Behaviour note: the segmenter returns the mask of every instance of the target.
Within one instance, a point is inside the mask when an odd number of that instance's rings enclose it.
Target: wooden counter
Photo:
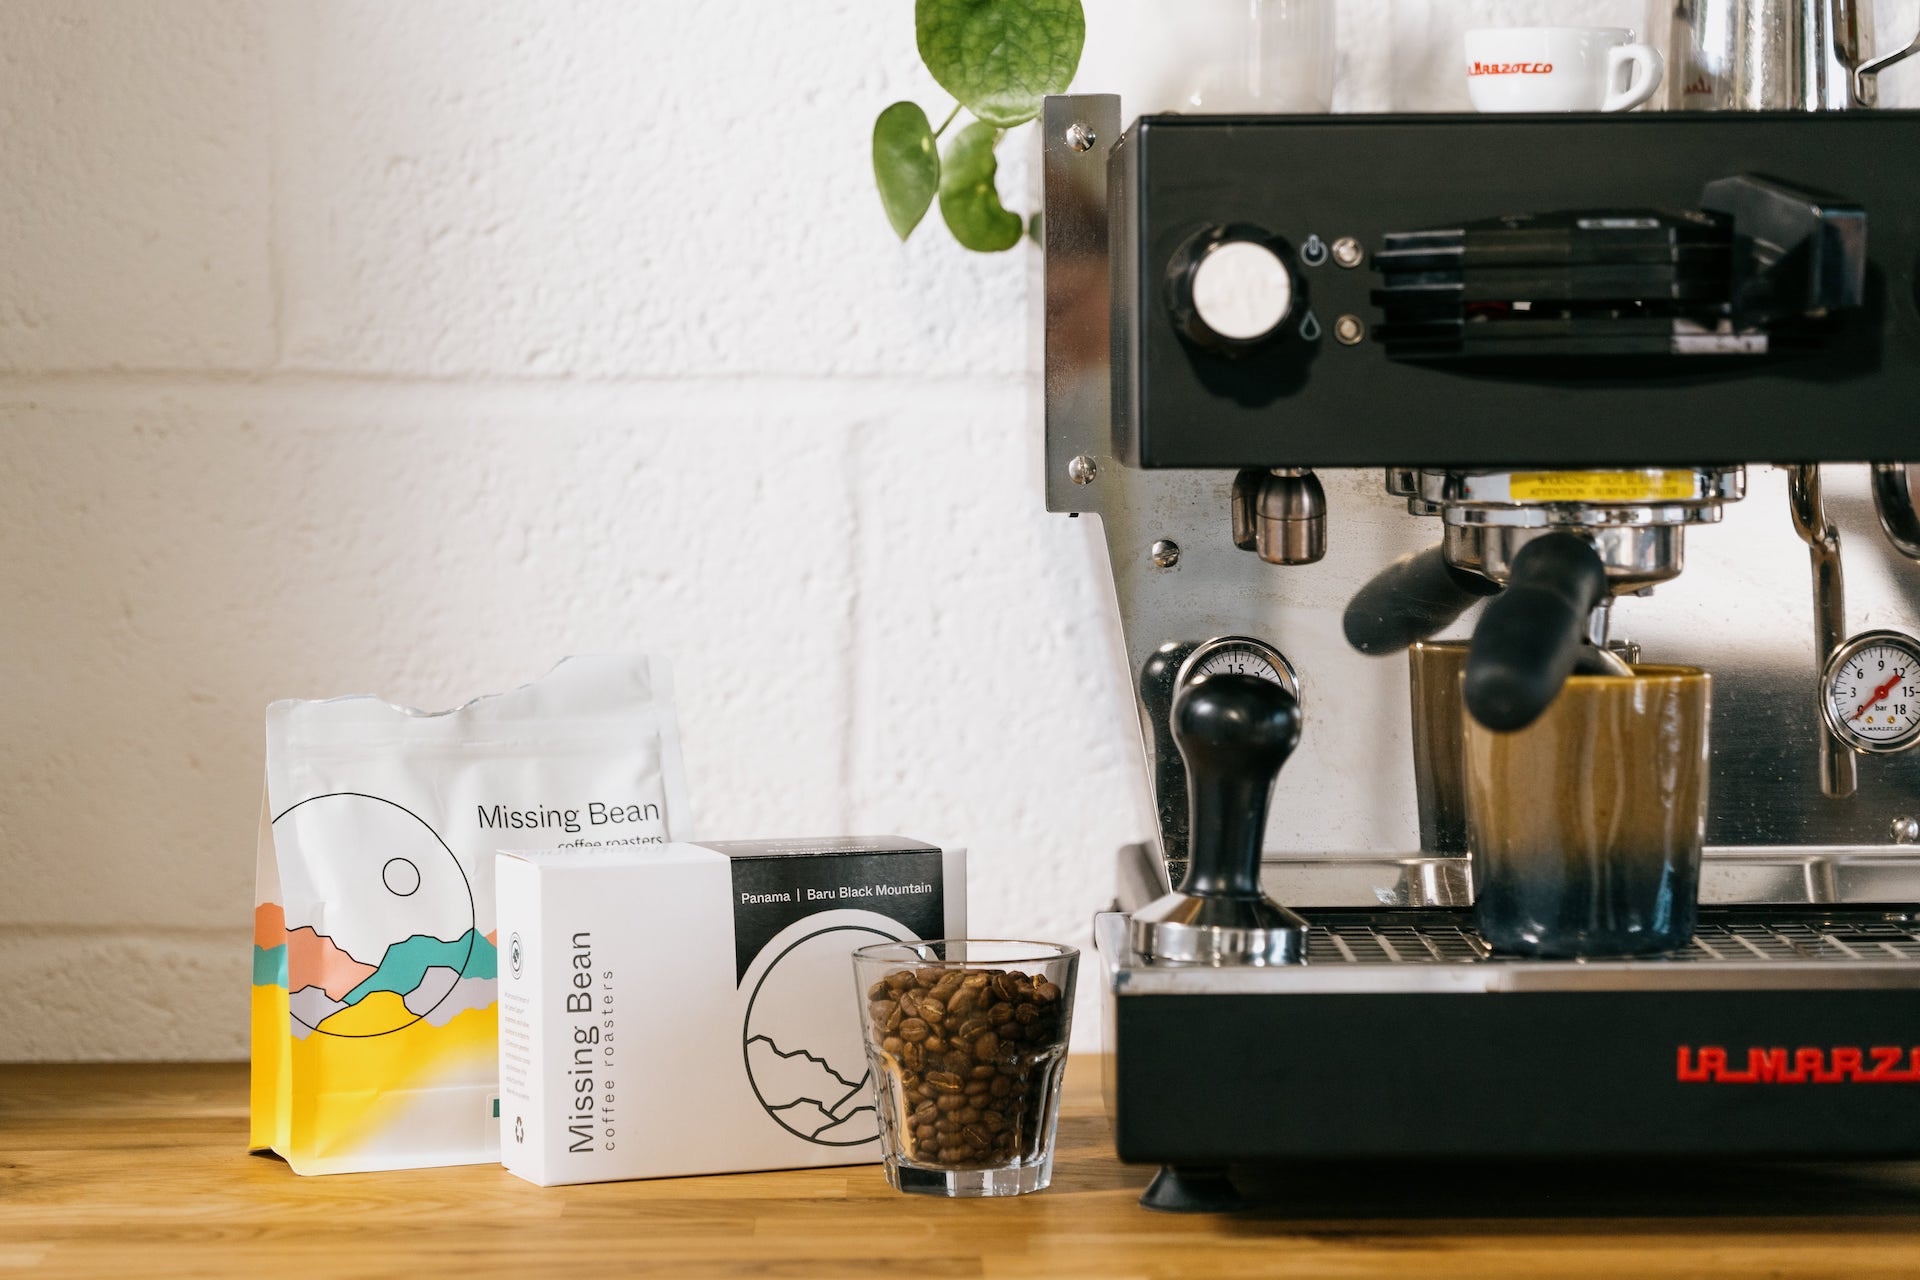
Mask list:
[[[1099,1105],[1097,1063],[1083,1059],[1072,1069],[1053,1189],[1013,1201],[943,1201],[898,1195],[872,1167],[539,1189],[491,1167],[301,1179],[276,1160],[245,1155],[245,1066],[0,1066],[0,1273],[80,1277],[231,1276],[257,1280],[328,1275],[562,1277],[601,1275],[832,1277],[1113,1277],[1363,1276],[1508,1278],[1831,1277],[1853,1280],[1920,1276],[1920,1164],[1690,1172],[1637,1181],[1614,1171],[1373,1170],[1264,1184],[1258,1210],[1231,1217],[1151,1215],[1134,1204],[1152,1171],[1115,1162]]]

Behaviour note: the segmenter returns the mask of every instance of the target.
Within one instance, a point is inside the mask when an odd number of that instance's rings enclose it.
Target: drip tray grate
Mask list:
[[[1669,955],[1638,958],[1650,963],[1699,962],[1819,962],[1856,963],[1920,962],[1920,923],[1912,915],[1880,909],[1738,909],[1703,909],[1693,942],[1685,949]],[[1310,911],[1306,955],[1309,964],[1437,964],[1497,960],[1525,963],[1518,957],[1494,957],[1474,929],[1470,911],[1415,909],[1388,912]]]

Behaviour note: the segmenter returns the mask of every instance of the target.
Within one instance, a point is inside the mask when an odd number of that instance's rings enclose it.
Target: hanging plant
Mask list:
[[[1001,252],[1020,242],[1026,220],[1005,207],[997,189],[997,147],[1008,131],[1038,117],[1043,96],[1065,92],[1074,76],[1084,44],[1085,22],[1080,0],[915,0],[918,53],[937,83],[956,99],[954,106],[937,130],[922,107],[904,100],[886,107],[875,121],[871,146],[875,179],[888,221],[903,241],[916,229],[937,197],[943,221],[960,245],[979,252]],[[972,116],[939,151],[939,142],[963,111]]]

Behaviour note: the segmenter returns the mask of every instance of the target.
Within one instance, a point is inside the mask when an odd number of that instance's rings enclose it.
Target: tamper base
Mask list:
[[[1135,952],[1149,963],[1202,965],[1214,967],[1287,965],[1303,962],[1307,924],[1301,917],[1263,897],[1201,896],[1175,891],[1134,913],[1130,921],[1130,941]]]

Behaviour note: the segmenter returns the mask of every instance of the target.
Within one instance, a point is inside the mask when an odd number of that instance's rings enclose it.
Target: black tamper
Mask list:
[[[1190,862],[1181,886],[1131,916],[1131,944],[1143,959],[1157,963],[1219,966],[1288,964],[1303,959],[1306,922],[1265,896],[1260,885],[1261,852],[1268,805],[1276,775],[1300,741],[1301,715],[1297,700],[1278,684],[1249,675],[1222,673],[1198,678],[1175,696],[1171,713],[1172,735],[1187,767],[1190,808]]]

